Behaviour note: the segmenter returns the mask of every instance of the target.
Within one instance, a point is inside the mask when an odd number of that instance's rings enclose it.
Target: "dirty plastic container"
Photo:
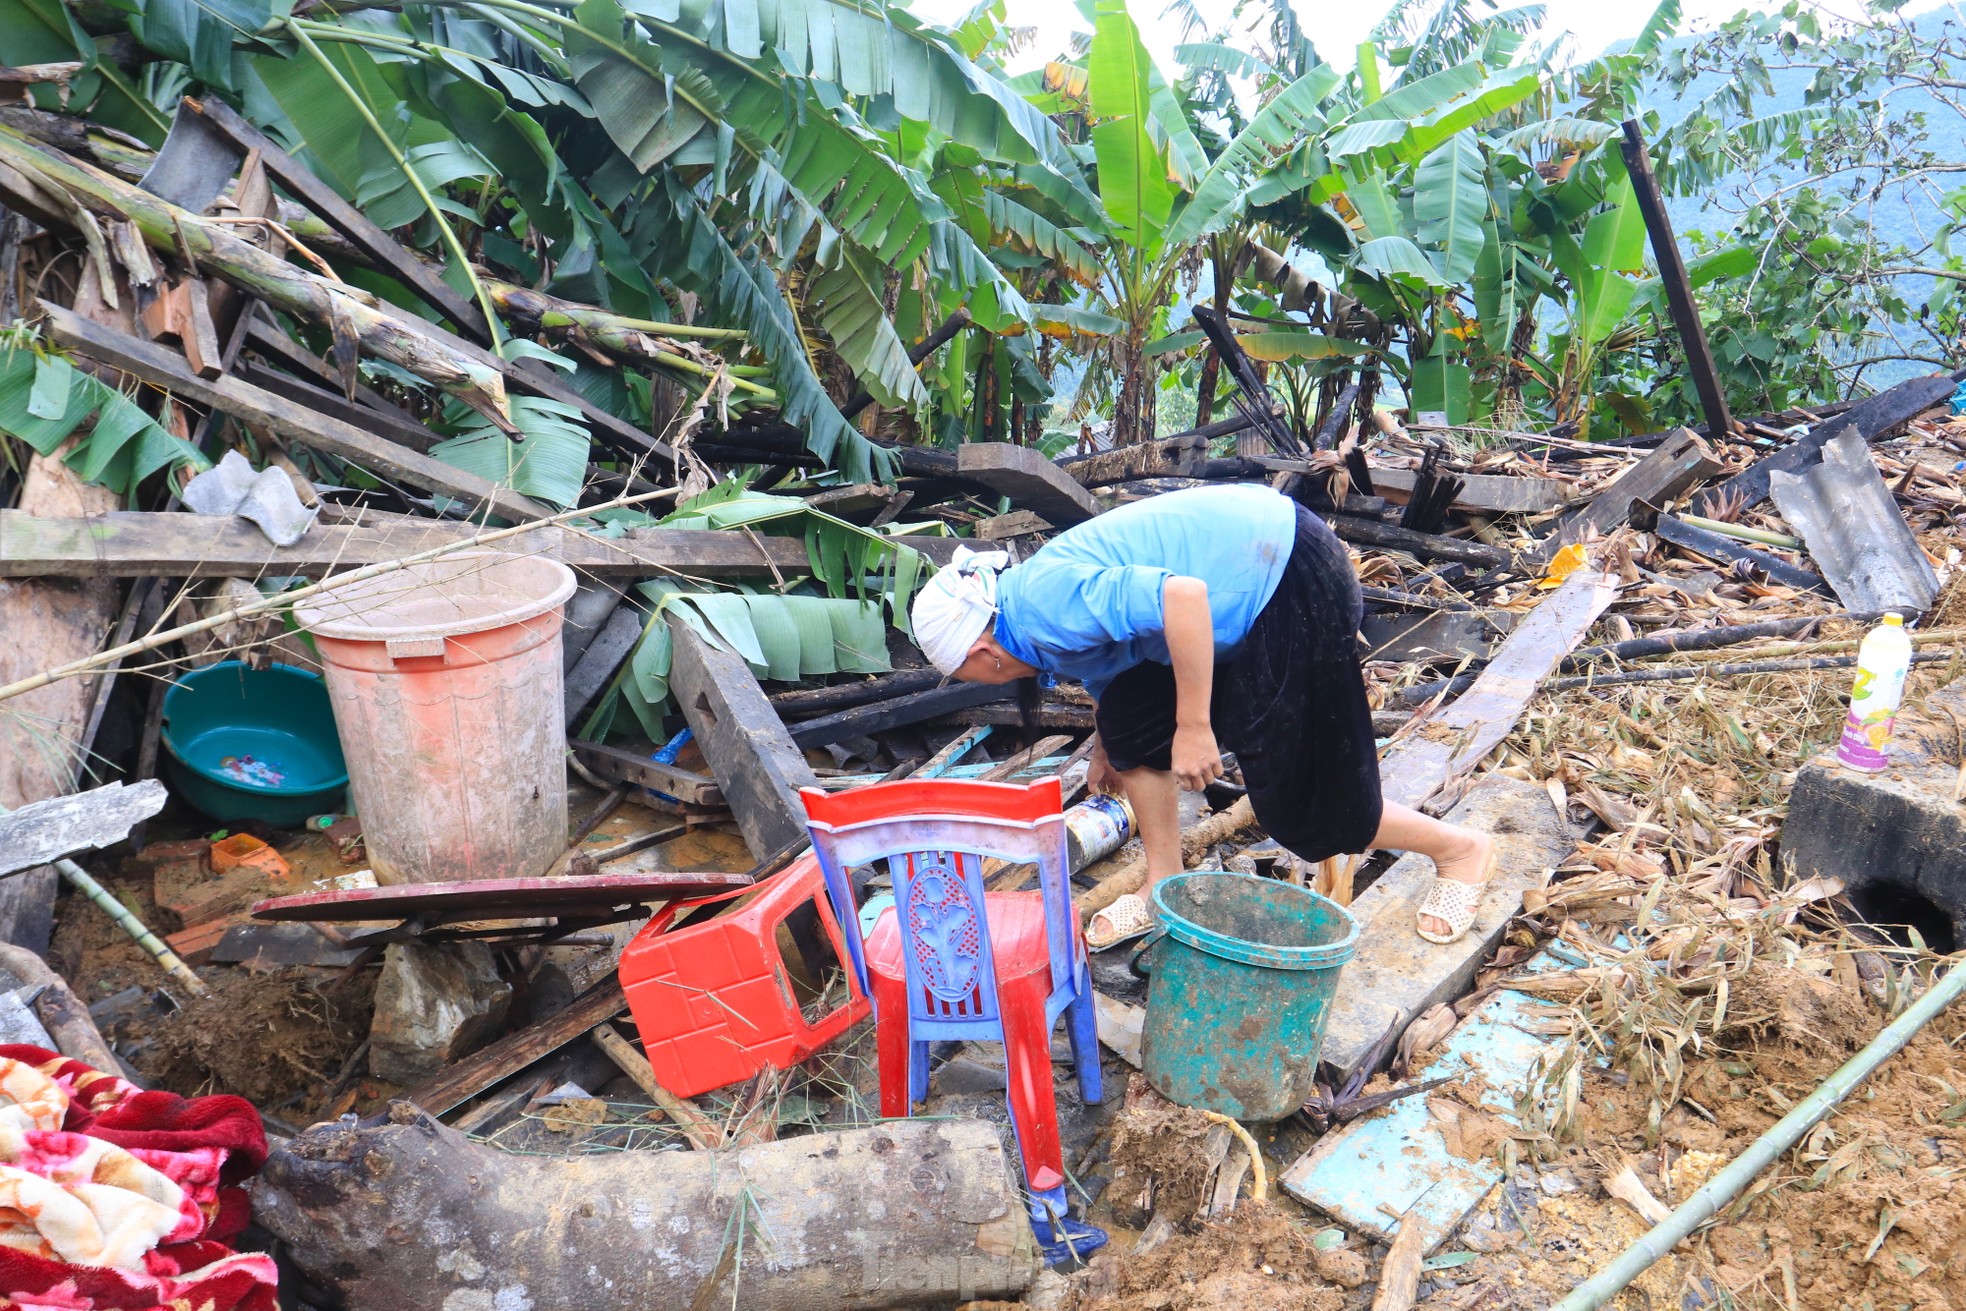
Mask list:
[[[239,661],[225,661],[182,674],[164,695],[160,738],[165,751],[165,772],[173,791],[208,816],[225,823],[254,818],[279,828],[296,824],[325,806],[338,805],[348,779],[328,693],[319,675],[279,663],[259,670]]]
[[[1305,888],[1265,878],[1216,871],[1171,876],[1157,885],[1153,898],[1161,927],[1152,947],[1152,972],[1142,1040],[1142,1071],[1153,1087],[1174,1102],[1253,1122],[1278,1121],[1300,1109],[1313,1095],[1320,1046],[1342,967],[1353,956],[1357,926],[1345,908]]]
[[[312,634],[323,661],[369,859],[380,884],[539,877],[564,850],[567,830],[560,608],[576,588],[572,570],[551,558],[465,551],[331,589],[295,606],[296,622]]]

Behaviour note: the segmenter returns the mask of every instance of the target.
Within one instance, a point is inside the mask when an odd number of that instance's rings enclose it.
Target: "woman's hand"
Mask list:
[[[1225,772],[1215,737],[1209,724],[1177,727],[1172,744],[1172,769],[1182,790],[1199,793],[1211,782],[1221,778]]]
[[[1114,769],[1102,741],[1096,740],[1088,761],[1087,784],[1089,790],[1095,793],[1109,795],[1123,795],[1123,781],[1118,771]]]

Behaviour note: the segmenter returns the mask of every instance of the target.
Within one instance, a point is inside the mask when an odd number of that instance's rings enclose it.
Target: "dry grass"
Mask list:
[[[1798,767],[1834,742],[1843,720],[1848,673],[1829,671],[1738,680],[1707,680],[1561,693],[1542,698],[1504,748],[1504,771],[1542,784],[1575,819],[1600,819],[1604,827],[1559,868],[1551,885],[1525,899],[1533,923],[1582,968],[1514,984],[1568,1007],[1576,1036],[1521,1102],[1527,1123],[1563,1142],[1576,1134],[1585,1064],[1606,1060],[1648,1096],[1651,1132],[1684,1097],[1688,1063],[1792,1021],[1761,982],[1769,965],[1860,983],[1891,1011],[1931,975],[1929,953],[1892,949],[1855,937],[1834,915],[1837,884],[1813,880],[1797,885],[1783,873],[1778,840]],[[1958,676],[1949,665],[1915,671],[1908,704]]]

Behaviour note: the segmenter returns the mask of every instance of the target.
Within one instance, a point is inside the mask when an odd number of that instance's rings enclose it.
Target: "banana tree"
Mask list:
[[[911,363],[891,306],[900,288],[932,285],[945,307],[962,298],[986,331],[1017,332],[1032,324],[1029,304],[988,250],[1020,223],[1014,214],[987,228],[959,223],[917,162],[923,140],[989,170],[1016,170],[1068,191],[1080,171],[1049,120],[946,34],[898,8],[836,0],[655,0],[418,0],[390,9],[292,11],[288,0],[134,0],[120,16],[137,42],[181,71],[175,88],[224,96],[376,219],[432,253],[503,337],[509,328],[487,286],[493,275],[653,325],[675,317],[680,291],[743,332],[741,354],[724,376],[732,406],[769,404],[850,477],[869,477],[881,456],[844,417],[823,378],[866,390],[881,405],[926,418],[936,401]],[[168,109],[113,90],[131,80],[53,0],[0,0],[0,44],[82,64],[68,108],[116,114],[145,140],[160,141]],[[654,421],[648,387],[572,357],[573,382],[592,399],[638,425]]]

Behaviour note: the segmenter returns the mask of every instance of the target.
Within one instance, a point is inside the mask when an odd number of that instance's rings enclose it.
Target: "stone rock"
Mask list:
[[[398,944],[388,946],[376,992],[371,1034],[370,1069],[374,1076],[406,1087],[428,1077],[481,1044],[503,1023],[512,1000],[512,987],[498,976],[490,948],[480,942],[430,945]]]

